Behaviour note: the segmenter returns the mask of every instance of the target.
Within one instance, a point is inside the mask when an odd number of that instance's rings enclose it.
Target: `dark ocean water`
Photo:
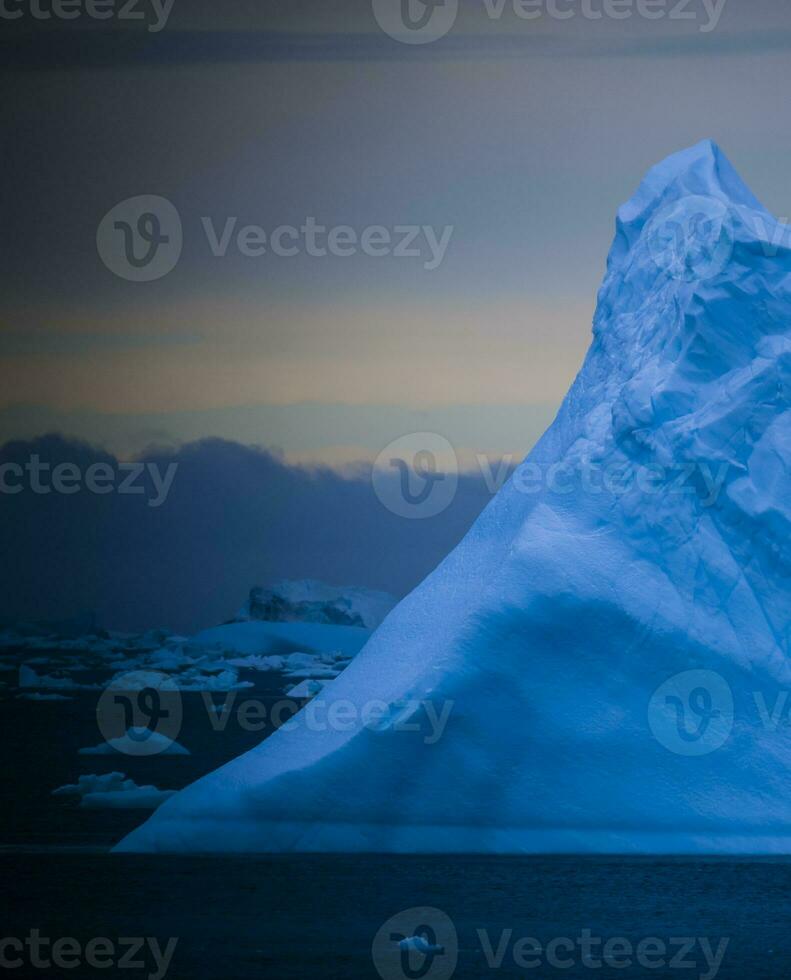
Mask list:
[[[97,692],[77,692],[69,702],[19,701],[9,686],[0,703],[0,749],[6,792],[0,815],[0,869],[6,909],[0,935],[24,942],[36,928],[47,940],[74,938],[82,951],[74,968],[39,968],[31,963],[31,947],[23,947],[21,966],[0,971],[10,977],[160,977],[152,947],[145,946],[130,958],[141,966],[121,966],[122,938],[153,937],[164,951],[169,939],[177,940],[165,977],[185,980],[248,980],[327,977],[396,980],[504,977],[678,977],[682,980],[754,980],[791,978],[791,861],[775,860],[634,859],[579,857],[504,858],[460,857],[288,856],[151,857],[108,854],[109,847],[148,816],[141,810],[85,810],[74,799],[51,796],[51,790],[84,774],[119,770],[141,783],[177,789],[259,743],[272,730],[246,732],[234,712],[223,730],[215,730],[199,694],[184,695],[184,722],[178,739],[192,755],[139,758],[78,755],[78,749],[102,741],[96,719]],[[417,933],[442,940],[444,953],[401,955],[393,937]],[[269,704],[281,697],[283,677],[251,674],[257,688],[235,695],[236,705],[254,695]],[[112,964],[100,970],[85,964],[86,944],[102,937],[113,944]],[[0,951],[13,959],[15,946]]]
[[[91,937],[156,937],[164,950],[170,937],[178,939],[167,976],[187,980],[257,980],[261,978],[484,977],[666,977],[753,980],[791,977],[791,863],[589,858],[373,857],[144,857],[75,853],[12,853],[0,855],[7,898],[3,936],[26,936],[34,925],[48,938],[70,936],[85,944]],[[458,961],[454,973],[447,973],[449,951],[433,959],[424,975],[418,964],[399,974],[400,959],[385,958],[371,946],[383,923],[397,913],[421,905],[442,911],[453,921]],[[666,967],[583,965],[580,951],[556,953],[565,966],[518,967],[512,954],[519,938],[537,939],[545,949],[552,940],[577,940],[585,929],[601,940],[627,939],[635,952],[641,941],[666,943]],[[155,972],[151,957],[146,968],[99,972],[82,967],[55,975],[145,977]],[[701,938],[716,952],[723,937],[729,941],[718,971],[706,964]],[[489,966],[482,931],[495,951],[506,936],[501,967]],[[624,963],[623,945],[610,947],[615,964]],[[693,938],[696,942],[673,967],[670,963]],[[9,971],[9,975],[47,975],[41,971]]]
[[[68,691],[69,700],[61,702],[36,702],[18,699],[14,688],[0,696],[0,767],[14,782],[14,803],[0,808],[0,845],[112,845],[147,818],[146,810],[93,810],[81,808],[76,798],[51,796],[53,788],[76,783],[81,775],[120,771],[139,785],[152,784],[161,789],[180,789],[257,745],[274,730],[268,713],[258,731],[243,723],[245,703],[253,700],[268,709],[284,700],[282,692],[286,680],[282,675],[243,671],[244,678],[256,684],[252,688],[229,692],[207,693],[185,692],[180,695],[184,714],[177,740],[190,751],[190,755],[131,756],[118,753],[110,755],[81,755],[78,750],[104,742],[97,720],[97,703],[102,690]],[[229,705],[226,719],[220,723],[207,706],[211,703]],[[106,682],[112,673],[101,676],[86,672],[78,675],[80,683]]]

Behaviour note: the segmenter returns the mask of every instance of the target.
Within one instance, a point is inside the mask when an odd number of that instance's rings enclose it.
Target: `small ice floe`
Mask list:
[[[141,809],[155,809],[175,794],[176,790],[161,790],[151,785],[139,786],[119,771],[105,774],[91,774],[80,776],[77,783],[62,786],[52,791],[52,796],[80,796],[80,806],[84,808]]]
[[[193,664],[196,670],[206,673],[214,673],[223,671],[228,669],[228,662],[223,658],[215,656],[203,656],[198,659],[194,660]]]
[[[283,669],[284,663],[284,657],[279,655],[249,655],[247,656],[230,658],[226,662],[229,666],[247,669],[252,669],[262,672],[279,671]]]
[[[319,679],[333,679],[341,673],[345,665],[343,661],[343,654],[334,651],[319,654],[307,653],[294,653],[284,657],[284,672],[287,677],[296,679],[300,678]]]
[[[19,669],[19,676],[18,687],[23,688],[41,688],[67,690],[95,690],[101,687],[97,684],[82,684],[68,677],[58,677],[51,675],[38,675],[28,664],[23,664]]]
[[[130,640],[130,646],[139,651],[154,651],[167,644],[172,636],[167,630],[161,629],[152,629],[142,634],[134,635]]]
[[[313,680],[307,679],[286,690],[287,695],[296,699],[307,699],[315,697],[324,687],[326,682],[321,680]]]
[[[217,670],[218,664],[210,664],[216,672],[207,672],[205,668],[196,666],[171,674],[169,680],[169,689],[185,692],[225,692],[247,688],[254,686],[250,681],[239,681],[238,671],[228,668]],[[140,673],[128,674],[121,672],[112,679],[109,686],[120,690],[127,689],[138,690],[140,683]],[[152,675],[158,673],[152,670]]]
[[[408,951],[412,950],[420,953],[424,955],[440,955],[444,954],[445,950],[443,946],[430,944],[423,936],[413,936],[402,939],[398,944],[400,949],[404,951]]]
[[[138,658],[126,656],[120,657],[116,656],[112,659],[105,662],[101,665],[105,668],[120,671],[130,671],[140,669],[143,663],[143,658]]]
[[[145,657],[145,663],[148,668],[167,671],[176,671],[194,664],[193,658],[187,655],[184,651],[182,647],[164,647]]]
[[[194,667],[173,676],[173,679],[181,691],[192,691],[225,692],[253,687],[252,681],[239,681],[238,671],[228,668],[221,670],[217,673],[206,673],[200,668]]]
[[[118,643],[108,635],[102,636],[95,634],[91,634],[74,638],[60,639],[57,645],[59,651],[69,651],[97,655],[103,655],[117,651]]]
[[[190,639],[189,648],[194,651],[198,649],[212,650],[230,658],[281,656],[288,650],[333,651],[342,650],[349,659],[356,655],[370,636],[370,631],[361,627],[340,626],[301,622],[280,622],[247,621],[227,624],[202,631]]]
[[[61,702],[74,700],[72,698],[60,694],[54,693],[29,692],[19,694],[15,697],[20,700],[25,700],[39,702]]]
[[[165,642],[165,646],[181,647],[188,643],[190,638],[186,636],[177,634],[174,634],[169,636]]]
[[[311,667],[305,667],[289,671],[284,675],[290,678],[295,679],[303,678],[332,680],[339,676],[341,671],[327,665],[318,664]]]
[[[158,732],[145,728],[132,727],[122,736],[102,742],[95,746],[80,749],[78,755],[112,755],[118,753],[126,755],[140,755],[141,744],[145,744],[146,755],[191,755],[190,751],[176,741]]]

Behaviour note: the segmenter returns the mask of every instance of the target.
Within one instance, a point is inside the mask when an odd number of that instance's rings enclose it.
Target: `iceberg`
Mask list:
[[[235,665],[266,669],[279,669],[272,657],[309,650],[319,653],[342,652],[348,659],[358,654],[370,637],[372,631],[359,627],[296,622],[278,623],[259,621],[226,624],[202,630],[191,639],[189,646],[194,652],[206,654],[208,650],[224,656],[230,655],[241,662]],[[241,663],[242,658],[248,658],[247,662]]]
[[[619,213],[586,359],[550,428],[452,553],[388,615],[347,669],[264,743],[182,790],[116,847],[119,852],[198,851],[784,853],[791,851],[791,728],[781,712],[791,681],[788,658],[791,558],[791,241],[786,229],[762,207],[715,144],[707,140],[656,165]],[[444,711],[442,737],[429,737],[426,720]]]
[[[283,580],[266,589],[259,586],[251,588],[248,599],[236,617],[238,621],[302,622],[373,629],[377,627],[395,605],[397,600],[388,593],[357,587],[336,587],[314,580]]]
[[[78,750],[78,755],[113,755],[117,753],[132,756],[141,755],[140,748],[141,742],[146,742],[146,755],[191,755],[190,751],[176,741],[168,738],[161,733],[144,728],[132,727],[123,735],[116,738],[111,738],[94,746],[85,747]]]

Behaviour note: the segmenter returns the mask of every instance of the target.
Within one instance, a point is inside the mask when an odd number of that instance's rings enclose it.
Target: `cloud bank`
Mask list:
[[[403,595],[416,585],[455,545],[490,498],[482,475],[461,475],[453,502],[441,514],[421,521],[396,516],[381,503],[372,486],[369,467],[362,464],[347,476],[327,468],[296,467],[263,449],[223,440],[196,441],[176,449],[150,450],[136,461],[145,467],[140,481],[145,493],[119,493],[119,482],[86,480],[84,475],[100,464],[116,474],[125,464],[107,452],[57,434],[0,447],[0,466],[26,467],[34,456],[52,472],[60,463],[83,475],[73,492],[35,492],[29,479],[6,481],[22,491],[0,493],[0,546],[5,557],[0,574],[0,621],[54,621],[94,613],[99,624],[107,628],[138,629],[160,626],[187,632],[231,618],[241,605],[250,587],[284,578],[314,577],[334,584],[367,586]],[[151,507],[155,495],[145,482],[147,472],[171,473],[176,470],[165,501]],[[96,493],[88,487],[111,486],[106,493]]]

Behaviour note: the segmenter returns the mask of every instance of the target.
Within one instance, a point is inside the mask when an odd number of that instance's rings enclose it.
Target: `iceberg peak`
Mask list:
[[[791,233],[760,204],[714,141],[707,140],[667,158],[648,172],[634,196],[618,210],[616,229],[594,323],[595,341],[585,367],[591,375],[603,372],[590,363],[603,356],[611,373],[621,383],[646,370],[648,362],[659,357],[667,362],[661,373],[667,379],[671,361],[682,371],[685,364],[695,379],[698,392],[703,395],[706,383],[718,381],[729,371],[749,364],[759,351],[772,347],[771,337],[784,334],[791,293]]]
[[[648,171],[634,196],[618,210],[618,220],[627,228],[642,227],[657,207],[666,207],[676,200],[689,196],[707,196],[719,199],[733,207],[745,207],[765,213],[765,209],[741,178],[725,154],[714,140],[706,139],[690,147],[674,153]]]

